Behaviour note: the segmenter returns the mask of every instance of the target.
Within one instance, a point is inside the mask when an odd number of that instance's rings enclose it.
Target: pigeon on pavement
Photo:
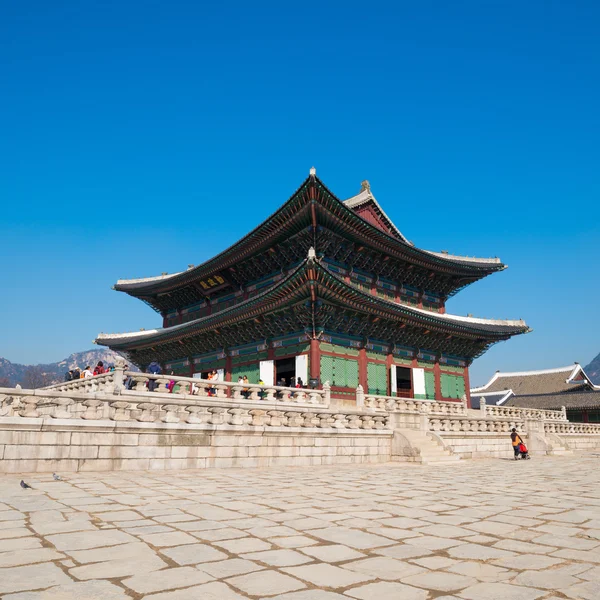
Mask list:
[[[55,473],[53,473],[53,479],[57,481],[60,481],[61,479],[61,477]]]
[[[22,480],[21,479],[20,486],[24,489],[32,489],[30,485],[29,485],[25,482]]]

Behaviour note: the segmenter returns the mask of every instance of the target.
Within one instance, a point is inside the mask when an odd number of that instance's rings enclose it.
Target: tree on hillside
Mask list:
[[[0,388],[5,387],[5,388],[10,387],[12,387],[10,380],[6,377],[0,377]]]
[[[52,377],[46,373],[38,366],[29,366],[24,372],[22,382],[22,387],[26,389],[34,389],[44,387],[52,383]]]

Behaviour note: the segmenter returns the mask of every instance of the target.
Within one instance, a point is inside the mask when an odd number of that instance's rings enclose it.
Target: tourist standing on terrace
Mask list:
[[[100,375],[105,373],[106,371],[105,369],[102,361],[99,361],[96,366],[93,373],[95,375]]]
[[[91,378],[93,377],[93,373],[90,366],[89,365],[85,367],[85,368],[82,375],[83,378]]]
[[[161,368],[158,362],[155,360],[148,365],[147,372],[150,374],[157,375],[161,374]],[[148,384],[148,390],[152,392],[156,389],[157,383],[155,379],[149,379]]]

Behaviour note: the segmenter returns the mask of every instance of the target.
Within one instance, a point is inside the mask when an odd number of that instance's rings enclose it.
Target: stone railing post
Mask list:
[[[357,388],[356,389],[356,405],[359,409],[364,407],[365,400],[365,396],[363,387],[359,384]]]
[[[331,400],[331,389],[330,382],[326,380],[323,386],[324,396],[324,402],[325,406],[330,406]]]
[[[484,417],[486,417],[486,412],[487,408],[486,401],[484,398],[481,398],[480,401],[480,407],[481,415]]]
[[[419,408],[419,429],[422,431],[429,431],[429,422],[428,407],[424,402]]]
[[[566,409],[565,405],[564,407],[563,405],[560,410],[561,410],[562,416],[562,420],[567,420]]]
[[[120,394],[123,388],[123,384],[125,377],[125,361],[120,357],[115,360],[115,366],[114,370],[112,374],[113,377],[112,388],[114,394]]]

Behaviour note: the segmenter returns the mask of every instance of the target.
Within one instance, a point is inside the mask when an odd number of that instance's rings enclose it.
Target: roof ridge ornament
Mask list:
[[[309,172],[310,176],[315,177],[316,175],[316,169],[313,165],[310,170]]]
[[[314,263],[316,260],[316,252],[314,248],[314,247],[311,246],[309,249],[307,259],[309,263]]]
[[[370,184],[368,180],[363,180],[361,183],[361,191],[366,191],[370,193]]]

